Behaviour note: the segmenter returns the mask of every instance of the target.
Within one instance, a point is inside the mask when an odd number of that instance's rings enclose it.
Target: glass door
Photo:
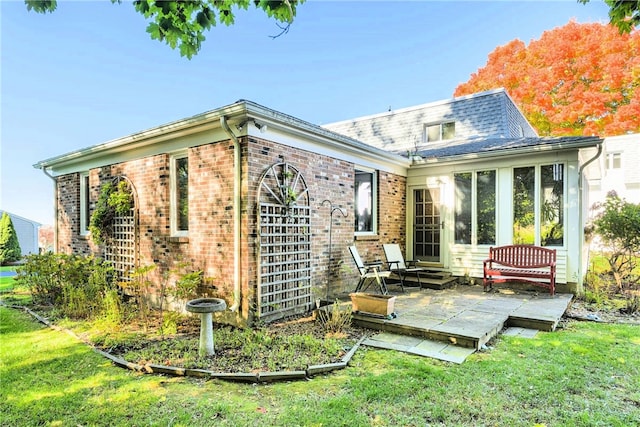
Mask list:
[[[441,217],[440,198],[440,189],[436,188],[414,190],[414,209],[413,242],[414,246],[413,259],[433,263],[441,263],[441,238],[443,222]]]

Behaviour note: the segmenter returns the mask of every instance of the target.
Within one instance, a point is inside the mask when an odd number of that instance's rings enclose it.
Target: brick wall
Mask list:
[[[170,233],[169,211],[170,205],[169,154],[157,155],[90,171],[92,209],[98,197],[100,185],[118,175],[126,176],[135,188],[139,227],[140,266],[154,264],[159,267],[153,273],[158,284],[162,273],[177,266],[181,262],[187,262],[195,270],[203,270],[213,287],[213,292],[231,304],[234,284],[233,235],[233,145],[229,140],[189,148],[189,238],[172,237]],[[321,298],[328,294],[325,285],[329,282],[328,295],[332,298],[353,289],[357,281],[357,272],[347,248],[354,243],[353,222],[354,164],[314,153],[294,149],[257,138],[245,138],[241,140],[242,154],[242,236],[241,245],[242,263],[241,284],[242,306],[235,318],[225,320],[231,323],[240,323],[249,318],[257,282],[257,227],[256,208],[258,187],[263,172],[274,163],[287,162],[300,171],[307,184],[311,209],[312,241],[312,282]],[[406,181],[404,177],[382,172],[378,177],[378,236],[355,241],[364,259],[384,258],[380,244],[391,242],[405,244],[405,203]],[[58,177],[59,219],[59,247],[62,252],[99,253],[99,249],[87,238],[79,235],[79,174]],[[331,207],[323,200],[330,200],[334,207],[344,208],[347,213],[346,219],[338,211],[334,212],[332,228],[332,264],[329,255],[329,228]]]

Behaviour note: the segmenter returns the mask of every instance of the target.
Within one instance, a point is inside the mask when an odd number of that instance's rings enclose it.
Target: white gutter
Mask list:
[[[234,231],[234,282],[233,303],[228,309],[233,312],[237,311],[240,305],[241,277],[241,249],[240,245],[241,239],[241,162],[240,164],[241,150],[238,139],[228,126],[226,115],[221,115],[220,118],[221,127],[233,141],[234,147],[234,182],[233,197],[234,213],[233,217]]]
[[[54,239],[53,246],[53,252],[56,253],[58,252],[58,200],[57,181],[43,166],[41,169],[46,176],[50,178],[53,182],[54,190],[54,225],[53,230],[54,234],[53,239]]]
[[[587,261],[584,265],[582,262],[582,254],[584,242],[583,205],[583,172],[586,167],[598,158],[599,158],[602,153],[603,149],[603,140],[598,145],[598,151],[592,158],[588,160],[580,166],[578,176],[579,207],[578,213],[579,219],[580,251],[580,255],[581,260],[580,265],[580,279],[581,287],[583,287],[583,282],[584,272],[582,271],[584,266],[589,264],[589,255],[587,252]]]

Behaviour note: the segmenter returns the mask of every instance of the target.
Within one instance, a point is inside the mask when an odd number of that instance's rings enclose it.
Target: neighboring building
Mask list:
[[[41,224],[35,221],[30,220],[14,214],[7,212],[13,224],[21,250],[22,255],[35,254],[39,254],[38,236],[39,228]],[[4,211],[0,210],[0,217]]]
[[[383,259],[382,243],[399,243],[408,255],[435,269],[475,277],[481,276],[482,262],[490,246],[522,241],[558,248],[560,290],[580,288],[585,271],[580,262],[583,201],[578,187],[584,149],[601,145],[598,137],[539,138],[502,89],[320,127],[245,100],[225,107],[82,150],[41,161],[35,167],[56,178],[56,251],[90,254],[103,251],[123,275],[128,270],[153,263],[159,266],[157,275],[185,260],[204,273],[217,296],[225,298],[231,308],[224,320],[238,325],[259,319],[268,321],[311,309],[316,297],[335,296],[353,289],[358,277],[346,247],[355,244],[364,259]],[[89,240],[88,223],[103,183],[124,179],[133,191],[136,204],[130,215],[117,219],[116,238],[105,248],[98,248]],[[332,215],[336,207],[346,209],[348,216]]]
[[[609,191],[614,191],[621,197],[632,203],[640,204],[640,134],[628,134],[604,138],[601,155],[596,162],[591,163],[587,168],[589,188],[589,195],[591,204],[604,201]]]

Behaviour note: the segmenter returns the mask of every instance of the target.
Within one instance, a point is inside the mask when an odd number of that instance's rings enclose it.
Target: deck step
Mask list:
[[[457,277],[449,275],[431,275],[427,276],[422,273],[421,274],[420,282],[423,288],[427,288],[439,290],[447,288],[453,286],[457,281]],[[417,287],[419,282],[417,276],[409,276],[405,278],[405,287]]]
[[[447,288],[453,286],[457,281],[457,277],[449,276],[451,277],[434,278],[436,277],[422,277],[421,282],[423,288],[427,288],[439,290]]]

